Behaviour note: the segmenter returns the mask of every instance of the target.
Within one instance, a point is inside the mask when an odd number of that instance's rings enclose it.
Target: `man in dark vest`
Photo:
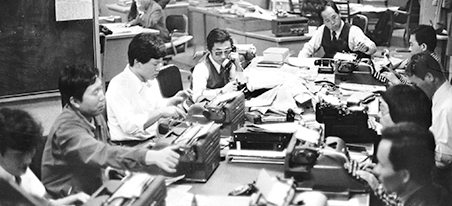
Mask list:
[[[221,93],[225,93],[235,91],[237,90],[237,85],[236,77],[242,73],[243,69],[240,63],[239,55],[235,50],[231,36],[226,30],[215,28],[207,35],[207,53],[194,68],[192,77],[193,93],[193,99],[197,101],[201,100],[200,97],[211,98],[216,96]]]
[[[354,53],[358,54],[358,57],[368,57],[376,52],[376,46],[363,32],[359,27],[346,23],[341,19],[338,7],[332,2],[327,2],[319,8],[319,16],[323,19],[324,24],[320,26],[310,40],[310,41],[305,44],[298,56],[300,58],[307,58],[311,56],[322,48],[325,54],[323,57],[332,59],[337,52]]]

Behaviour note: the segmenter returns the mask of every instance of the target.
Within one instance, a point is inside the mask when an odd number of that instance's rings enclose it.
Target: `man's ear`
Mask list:
[[[425,74],[424,81],[425,81],[429,83],[433,83],[435,80],[435,78],[432,73],[428,72]]]
[[[79,107],[80,109],[80,101],[76,99],[72,96],[73,97],[70,97],[69,101],[72,106],[78,109]]]
[[[410,172],[408,170],[404,169],[399,171],[398,171],[402,180],[402,182],[406,184],[407,183],[410,181],[411,177]]]
[[[427,51],[427,45],[424,43],[423,43],[420,45],[422,49],[422,51]]]

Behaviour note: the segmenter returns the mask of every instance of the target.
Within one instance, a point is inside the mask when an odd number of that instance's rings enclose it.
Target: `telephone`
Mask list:
[[[232,66],[233,62],[233,59],[230,58],[230,54],[223,62],[222,65],[226,70],[230,70]],[[232,46],[231,53],[234,52],[238,51],[237,50],[235,46],[233,44]]]
[[[293,178],[296,180],[297,190],[301,191],[306,190],[318,190],[326,192],[349,194],[350,193],[362,193],[367,192],[371,189],[364,181],[356,179],[352,174],[354,173],[351,167],[348,151],[344,141],[340,138],[336,137],[327,137],[322,145],[308,144],[305,142],[296,138],[292,138],[287,148],[285,160],[285,168],[284,170],[285,178]]]

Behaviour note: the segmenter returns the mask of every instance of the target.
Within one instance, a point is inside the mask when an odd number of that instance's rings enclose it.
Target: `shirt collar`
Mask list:
[[[82,115],[80,111],[74,109],[68,104],[64,107],[66,107],[71,110],[78,116],[88,125],[89,125],[90,128],[94,130],[96,128],[94,122],[94,118],[96,117],[92,117],[91,121],[89,121],[83,114]]]
[[[8,172],[1,166],[0,167],[0,178],[1,178],[11,183],[15,182],[15,178],[12,174]]]
[[[208,57],[214,66],[217,70],[218,71],[220,71],[221,67],[222,66],[219,64],[212,58],[212,54],[209,54]]]
[[[340,35],[343,28],[345,24],[343,20],[339,21],[341,22],[341,25],[339,29],[336,33],[336,38],[339,39],[339,35]],[[333,30],[330,30],[331,34],[332,37],[333,34]]]
[[[142,91],[145,87],[150,87],[152,86],[152,82],[151,80],[147,80],[146,82],[141,81],[136,75],[136,74],[132,72],[130,65],[127,65],[124,71],[124,74],[127,79],[128,79],[128,83],[131,85],[132,89],[138,92],[138,93]]]
[[[448,81],[445,81],[435,92],[433,95],[432,99],[432,103],[434,104],[441,101],[439,100],[442,99],[442,95],[448,94],[447,93],[450,86]]]

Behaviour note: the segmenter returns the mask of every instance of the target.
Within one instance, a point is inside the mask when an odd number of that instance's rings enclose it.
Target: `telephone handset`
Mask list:
[[[228,57],[223,61],[222,66],[227,70],[231,69],[233,62],[234,61],[230,58],[229,54]],[[236,52],[236,48],[233,44],[231,51],[231,53],[234,52]]]

